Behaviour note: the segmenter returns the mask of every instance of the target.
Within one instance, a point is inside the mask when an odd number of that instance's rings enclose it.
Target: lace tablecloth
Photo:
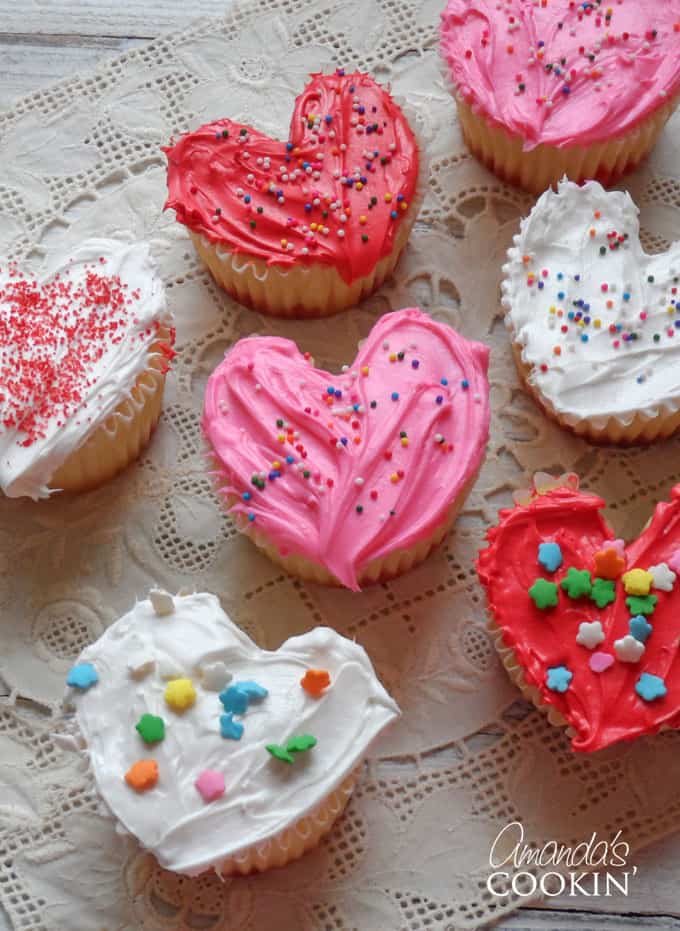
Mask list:
[[[680,826],[680,741],[674,732],[591,757],[574,756],[564,736],[535,711],[520,706],[484,629],[484,605],[472,565],[486,526],[536,470],[579,471],[583,486],[607,496],[610,518],[622,535],[634,535],[655,503],[680,479],[680,440],[630,452],[592,448],[549,423],[518,385],[498,302],[502,256],[530,199],[490,176],[464,149],[437,67],[436,28],[442,0],[256,0],[218,21],[204,22],[120,58],[99,71],[26,98],[0,120],[0,251],[37,270],[47,254],[93,234],[151,238],[177,320],[179,354],[167,387],[165,414],[149,452],[120,478],[92,494],[43,502],[0,501],[0,673],[9,694],[0,707],[0,899],[15,927],[31,931],[207,929],[237,931],[371,931],[473,928],[520,905],[518,896],[494,898],[485,887],[491,843],[502,826],[520,818],[530,840],[578,843],[595,831],[606,837],[621,827],[634,849]],[[346,815],[321,848],[288,868],[251,879],[181,879],[165,872],[101,814],[89,777],[52,737],[67,669],[79,651],[155,582],[173,591],[186,585],[219,593],[225,608],[260,644],[273,649],[290,635],[324,623],[363,643],[405,714],[379,745]],[[207,375],[234,340],[255,332],[291,336],[324,367],[339,367],[382,311],[415,304],[492,347],[492,433],[486,465],[451,538],[425,564],[402,578],[356,595],[308,585],[285,576],[236,531],[213,497],[202,460],[198,413]],[[339,65],[370,70],[416,107],[432,160],[426,201],[395,279],[360,308],[320,322],[278,322],[242,308],[217,289],[197,261],[183,228],[162,212],[165,191],[162,143],[175,133],[224,114],[284,134],[293,100],[309,72]],[[673,120],[649,165],[626,182],[642,209],[646,248],[662,249],[678,230],[680,118]]]

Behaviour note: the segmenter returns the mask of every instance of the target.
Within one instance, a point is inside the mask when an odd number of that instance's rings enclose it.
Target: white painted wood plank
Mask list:
[[[605,915],[583,910],[573,910],[567,913],[548,910],[530,909],[521,909],[510,917],[493,926],[495,931],[680,931],[680,920],[661,915],[653,916],[642,916],[635,914],[621,914]]]
[[[163,30],[184,28],[195,18],[205,15],[220,16],[229,8],[229,0],[193,0],[189,3],[179,0],[116,0],[26,0],[0,0],[0,33],[20,35],[38,34],[154,38]]]
[[[14,100],[61,79],[77,73],[90,71],[100,62],[123,52],[134,45],[141,44],[144,40],[93,38],[57,42],[37,39],[3,41],[0,35],[0,60],[1,64],[0,85],[0,110],[8,109]]]

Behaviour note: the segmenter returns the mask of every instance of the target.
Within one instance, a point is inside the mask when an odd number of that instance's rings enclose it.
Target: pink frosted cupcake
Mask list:
[[[537,3],[532,0],[450,0],[442,17],[440,49],[447,79],[453,86],[463,135],[471,151],[500,177],[537,194],[566,176],[574,181],[597,179],[609,185],[634,168],[648,155],[677,103],[680,90],[680,0],[620,0],[615,4],[561,0]]]

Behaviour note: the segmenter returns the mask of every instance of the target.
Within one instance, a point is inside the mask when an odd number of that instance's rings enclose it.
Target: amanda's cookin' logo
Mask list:
[[[511,890],[517,896],[526,897],[538,894],[549,896],[561,895],[594,897],[618,894],[628,895],[629,879],[637,873],[637,866],[629,867],[627,861],[630,851],[629,844],[621,839],[622,831],[618,831],[611,840],[600,840],[595,831],[588,840],[571,847],[552,840],[539,847],[525,843],[524,829],[521,822],[510,822],[500,831],[491,848],[489,861],[492,871],[487,880],[487,889],[493,896],[507,896]]]

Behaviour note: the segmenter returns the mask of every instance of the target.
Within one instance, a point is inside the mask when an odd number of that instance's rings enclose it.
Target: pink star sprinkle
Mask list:
[[[590,656],[589,665],[593,672],[598,673],[602,673],[612,666],[614,662],[614,658],[610,653],[602,652],[595,652]]]
[[[680,549],[676,550],[668,561],[668,567],[673,571],[680,574]]]
[[[225,782],[223,774],[215,771],[207,770],[200,774],[195,783],[197,789],[206,803],[213,802],[223,795],[225,791]]]

